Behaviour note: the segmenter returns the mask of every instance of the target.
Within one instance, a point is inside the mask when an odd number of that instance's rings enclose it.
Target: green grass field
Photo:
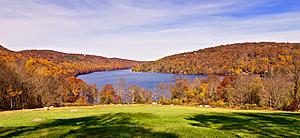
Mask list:
[[[219,108],[207,109],[195,107],[179,106],[138,105],[111,105],[107,106],[68,107],[58,108],[47,111],[40,109],[30,110],[10,111],[0,112],[0,137],[90,137],[185,137],[189,138],[194,137],[284,137],[300,137],[300,113],[285,112],[277,111],[262,111],[242,110],[220,109]]]

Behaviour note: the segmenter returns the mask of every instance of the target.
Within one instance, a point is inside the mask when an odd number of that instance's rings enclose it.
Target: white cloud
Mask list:
[[[112,1],[107,1],[102,3],[91,1],[85,1],[85,4],[79,3],[84,1],[73,1],[71,6],[64,5],[60,5],[32,0],[15,1],[0,0],[0,5],[3,5],[0,11],[0,43],[13,50],[29,49],[33,48],[38,49],[52,49],[67,52],[86,53],[112,57],[118,57],[141,60],[154,60],[170,54],[198,49],[219,44],[250,41],[279,41],[300,42],[300,12],[295,11],[291,12],[263,15],[244,18],[222,15],[224,13],[239,11],[256,5],[266,1],[254,1],[251,3],[243,1],[225,1],[221,2],[207,1],[200,4],[173,4],[166,1],[159,3],[160,6],[156,7],[158,3],[144,3],[137,5],[132,0]]]

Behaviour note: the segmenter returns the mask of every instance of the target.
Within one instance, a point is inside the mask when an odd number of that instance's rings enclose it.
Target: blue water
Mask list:
[[[157,73],[145,72],[132,72],[132,71],[128,69],[129,70],[122,70],[108,71],[96,72],[79,76],[77,77],[83,80],[89,84],[96,84],[99,89],[102,89],[102,86],[106,84],[116,84],[121,78],[125,79],[127,87],[128,86],[133,85],[137,85],[151,90],[155,90],[157,84],[162,83],[167,83],[169,84],[174,82],[176,78],[180,77],[182,78],[186,78],[192,80],[197,77],[200,78],[205,78],[208,76],[204,75],[188,75],[168,74]]]

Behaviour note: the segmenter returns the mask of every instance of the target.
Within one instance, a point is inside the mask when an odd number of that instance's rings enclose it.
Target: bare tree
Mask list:
[[[287,76],[275,76],[271,77],[263,78],[263,83],[264,89],[262,97],[264,105],[265,105],[272,108],[281,108],[283,105],[284,104],[288,102],[289,93],[291,84],[290,85],[288,78],[287,80]]]
[[[157,93],[161,96],[159,96],[160,101],[165,101],[167,98],[167,93],[169,93],[170,87],[170,85],[165,83],[160,83],[156,85],[156,89]]]
[[[209,75],[207,79],[208,88],[207,95],[212,101],[217,101],[219,99],[217,94],[218,86],[219,86],[221,82],[220,78],[216,75]]]
[[[128,96],[130,99],[132,104],[136,103],[135,102],[135,96],[138,90],[138,86],[134,85],[133,85],[129,87],[129,91]]]
[[[263,87],[262,86],[260,77],[256,76],[238,76],[233,85],[233,89],[231,89],[231,94],[232,98],[229,98],[237,105],[248,103],[251,104],[255,104],[259,105],[261,97],[260,97],[262,90]]]
[[[232,96],[232,100],[236,105],[240,105],[240,104],[244,103],[245,99],[247,98],[248,92],[248,82],[247,84],[245,76],[239,76],[234,82],[234,84],[231,95]]]
[[[116,83],[115,86],[116,90],[116,94],[120,99],[119,103],[123,103],[123,95],[125,94],[126,90],[126,80],[124,78],[120,78]]]

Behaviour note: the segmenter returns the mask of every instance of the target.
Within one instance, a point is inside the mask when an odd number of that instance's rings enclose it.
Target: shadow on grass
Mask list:
[[[0,137],[11,137],[29,134],[38,134],[40,130],[45,130],[57,132],[49,136],[54,137],[68,137],[66,136],[82,138],[83,137],[178,137],[174,134],[170,133],[158,132],[153,132],[150,128],[145,128],[138,124],[133,118],[137,118],[154,117],[150,114],[136,113],[117,113],[115,114],[106,114],[99,116],[94,116],[78,118],[68,119],[62,119],[54,120],[48,123],[43,123],[35,126],[21,127],[4,127],[0,128]],[[56,127],[61,127],[71,129],[67,132],[64,131],[59,133]]]
[[[195,123],[191,123],[191,125],[195,126],[212,128],[225,131],[234,134],[238,137],[243,136],[253,135],[254,134],[260,137],[300,137],[300,114],[296,113],[241,113],[238,112],[234,113],[219,113],[199,114],[192,117],[185,119],[196,121]]]

